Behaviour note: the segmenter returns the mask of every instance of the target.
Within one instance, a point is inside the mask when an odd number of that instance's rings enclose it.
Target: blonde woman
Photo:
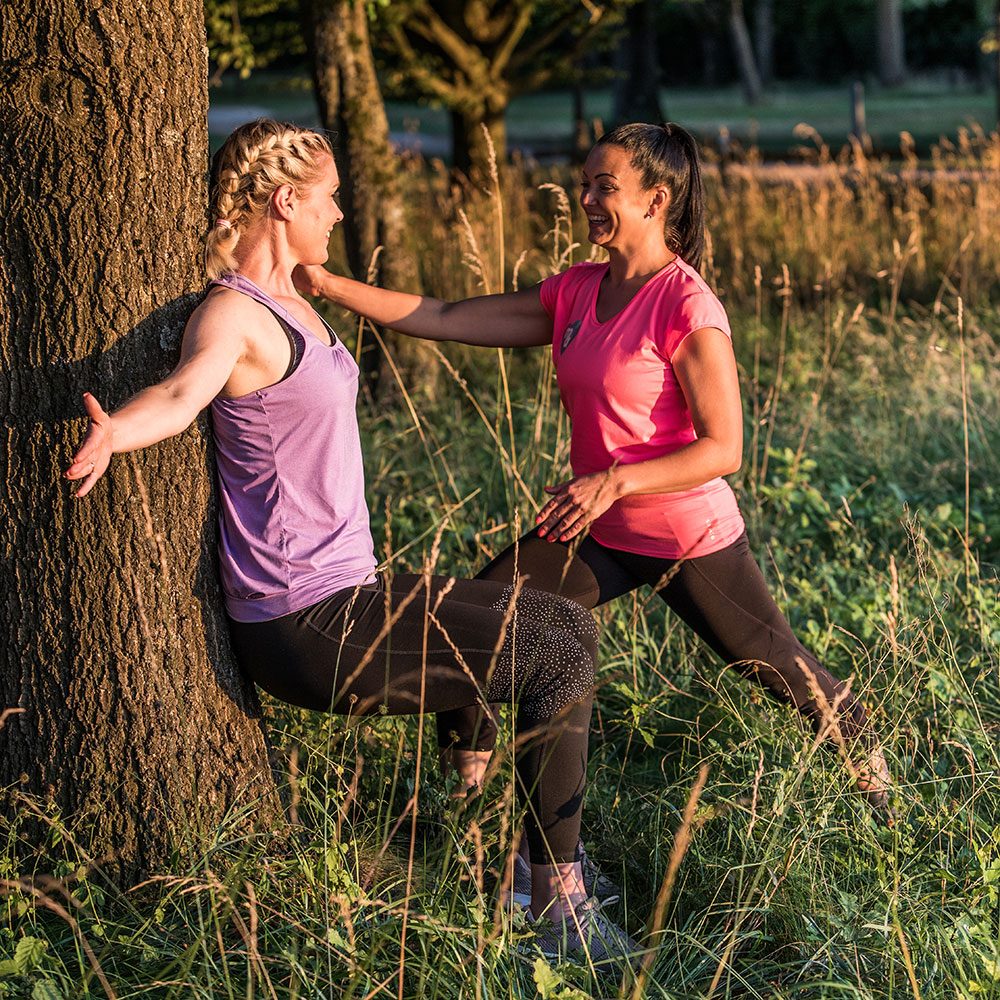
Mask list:
[[[355,407],[359,371],[349,351],[292,285],[294,268],[326,262],[331,229],[344,217],[337,203],[338,173],[328,141],[315,132],[264,119],[237,128],[216,156],[206,260],[211,289],[186,326],[180,361],[171,375],[108,414],[91,394],[84,397],[90,427],[65,476],[78,482],[77,498],[87,497],[115,454],[140,449],[183,431],[206,405],[212,411],[219,480],[219,561],[235,652],[246,674],[275,697],[311,709],[354,715],[453,711],[494,702],[517,701],[517,733],[526,736],[516,761],[519,781],[528,798],[526,830],[532,868],[532,912],[548,919],[539,923],[538,946],[552,956],[585,946],[595,962],[628,955],[636,946],[587,899],[577,854],[598,635],[591,615],[572,600],[498,583],[400,574],[389,581],[376,573]]]

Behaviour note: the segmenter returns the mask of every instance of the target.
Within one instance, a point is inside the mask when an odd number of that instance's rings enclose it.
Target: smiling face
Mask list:
[[[316,181],[301,188],[294,198],[294,213],[288,235],[290,248],[302,264],[323,264],[328,259],[330,235],[333,227],[345,217],[336,200],[340,184],[338,171],[333,157],[325,154],[322,157],[322,169]]]
[[[580,185],[580,203],[586,214],[589,226],[588,238],[591,242],[606,247],[623,248],[646,239],[650,224],[659,214],[659,206],[664,197],[657,198],[657,189],[643,189],[641,175],[631,164],[629,155],[622,147],[601,143],[592,149],[583,167]]]

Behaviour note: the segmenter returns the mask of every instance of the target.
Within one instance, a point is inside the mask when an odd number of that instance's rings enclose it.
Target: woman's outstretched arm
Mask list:
[[[317,265],[297,268],[293,276],[297,287],[304,293],[324,298],[370,319],[379,325],[389,327],[408,335],[430,340],[453,341],[477,346],[508,347],[542,346],[551,343],[553,322],[542,306],[537,286],[511,293],[481,296],[455,302],[448,302],[430,297],[383,289],[334,274]]]
[[[182,432],[225,385],[244,350],[244,336],[238,332],[242,327],[216,306],[209,308],[207,301],[192,314],[185,331],[180,359],[175,369],[165,380],[140,392],[112,414],[108,414],[93,395],[85,393],[83,397],[89,423],[85,437],[64,474],[69,480],[82,480],[75,497],[83,498],[108,468],[112,454],[140,449]]]

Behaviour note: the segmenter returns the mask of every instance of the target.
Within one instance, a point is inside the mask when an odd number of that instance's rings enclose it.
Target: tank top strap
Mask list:
[[[240,274],[231,272],[211,281],[208,285],[226,287],[243,293],[262,304],[304,338],[306,344],[313,341],[322,346],[314,334],[288,310],[249,279]],[[324,320],[324,325],[331,334],[331,346],[336,346],[337,339],[328,323]]]

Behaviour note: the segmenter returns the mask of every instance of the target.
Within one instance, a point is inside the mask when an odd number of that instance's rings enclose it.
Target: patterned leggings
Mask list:
[[[586,776],[587,752],[598,635],[592,615],[572,600],[524,588],[517,594],[511,584],[399,574],[390,581],[343,590],[302,611],[262,623],[229,622],[239,664],[254,681],[278,699],[307,708],[348,715],[465,712],[495,738],[495,725],[482,708],[491,703],[517,703],[517,774],[530,805],[525,827],[534,864],[574,861]]]

